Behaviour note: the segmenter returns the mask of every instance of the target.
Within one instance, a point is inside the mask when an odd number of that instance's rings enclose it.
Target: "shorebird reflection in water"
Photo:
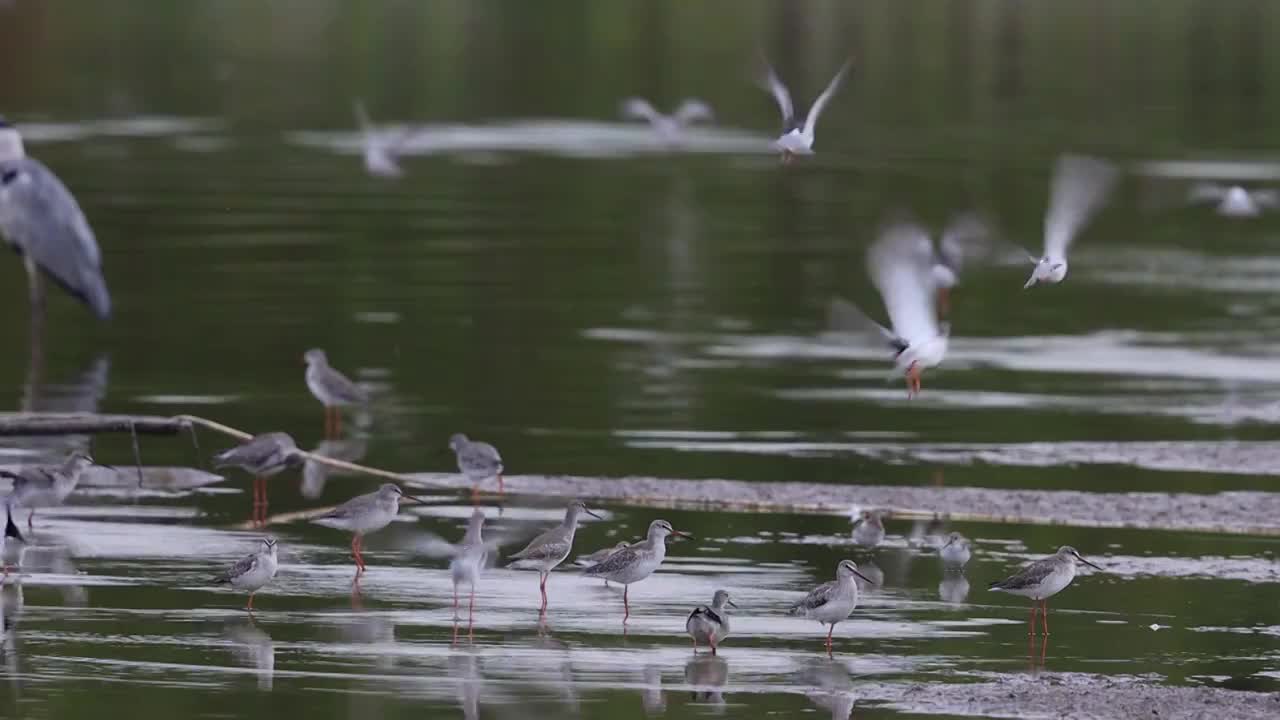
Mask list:
[[[692,537],[689,533],[675,530],[668,521],[659,519],[650,523],[646,540],[625,547],[619,550],[600,563],[584,570],[585,575],[599,577],[624,585],[624,626],[629,618],[629,586],[650,576],[664,561],[666,553],[666,538],[671,535],[682,537]]]
[[[265,525],[268,502],[266,479],[282,472],[287,468],[303,464],[303,459],[292,436],[281,432],[272,432],[254,436],[239,446],[221,452],[213,456],[213,464],[216,469],[231,467],[239,468],[253,475],[253,522],[255,526]]]
[[[545,611],[547,604],[546,584],[551,571],[565,560],[571,551],[578,523],[579,513],[585,513],[599,519],[604,518],[588,509],[582,501],[574,500],[567,507],[565,515],[561,524],[546,531],[536,537],[521,551],[511,556],[513,560],[507,567],[519,569],[537,569],[540,577],[541,610]]]
[[[990,584],[990,590],[1022,596],[1032,600],[1031,613],[1029,618],[1028,635],[1035,634],[1036,601],[1040,602],[1042,616],[1044,635],[1050,634],[1047,623],[1047,599],[1064,589],[1072,582],[1077,573],[1077,563],[1082,563],[1100,571],[1100,567],[1086,560],[1071,546],[1062,546],[1054,555],[1031,564],[1012,576]]]
[[[393,521],[398,514],[400,502],[406,500],[425,505],[422,499],[405,493],[395,483],[386,483],[374,492],[355,497],[313,520],[319,524],[353,533],[351,549],[357,568],[356,581],[366,568],[361,551],[364,535],[383,529]]]

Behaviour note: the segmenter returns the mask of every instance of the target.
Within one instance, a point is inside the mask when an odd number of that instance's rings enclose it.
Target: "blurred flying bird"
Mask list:
[[[1050,189],[1049,206],[1045,217],[1044,238],[1044,253],[1039,259],[1028,255],[1035,266],[1023,288],[1029,288],[1038,283],[1059,283],[1065,278],[1068,268],[1066,256],[1069,247],[1079,232],[1105,204],[1118,178],[1118,169],[1109,162],[1089,157],[1064,155],[1057,161]]]
[[[407,130],[379,130],[372,123],[362,101],[356,100],[353,104],[354,112],[362,135],[363,157],[366,171],[370,176],[393,179],[403,176],[403,171],[398,162],[398,157],[410,135]]]
[[[1238,185],[1231,185],[1203,182],[1192,186],[1188,195],[1188,201],[1194,204],[1208,203],[1214,205],[1217,213],[1225,217],[1236,218],[1250,218],[1259,216],[1266,210],[1273,210],[1280,206],[1280,190],[1260,188],[1251,190]]]
[[[879,333],[894,351],[895,367],[906,376],[909,398],[920,392],[922,371],[941,364],[948,346],[949,324],[939,322],[935,303],[934,252],[928,233],[919,225],[907,222],[894,222],[885,227],[867,252],[868,270],[872,281],[882,297],[892,330],[880,325],[851,303],[837,298],[831,303],[832,324],[871,329]]]
[[[782,160],[784,164],[790,163],[794,155],[812,155],[816,125],[821,113],[839,86],[852,62],[851,58],[844,63],[825,89],[813,103],[802,125],[797,120],[789,91],[779,78],[767,61],[763,61],[763,72],[759,82],[761,88],[771,93],[779,107],[782,117],[782,134],[775,143],[775,147],[782,153]]]
[[[662,141],[668,144],[677,144],[689,126],[700,121],[710,122],[714,120],[713,112],[707,104],[697,99],[685,99],[671,115],[665,115],[656,110],[647,100],[640,98],[630,98],[622,102],[621,113],[625,119],[646,120]]]

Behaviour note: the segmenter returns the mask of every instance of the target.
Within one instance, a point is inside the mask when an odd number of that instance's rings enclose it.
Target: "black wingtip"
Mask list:
[[[11,507],[7,509],[5,530],[4,534],[6,538],[10,537],[15,538],[19,541],[25,543],[26,541],[24,537],[20,532],[13,520],[13,515]]]

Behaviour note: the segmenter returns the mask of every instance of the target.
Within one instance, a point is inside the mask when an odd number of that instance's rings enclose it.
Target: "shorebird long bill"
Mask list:
[[[583,506],[582,511],[591,516],[596,518],[604,520],[604,517]]]
[[[417,496],[411,495],[406,493],[402,493],[400,498],[407,500],[411,500],[416,503],[421,504],[429,504],[427,501]]]
[[[855,569],[856,570],[852,570],[853,574],[859,578],[860,578],[872,586],[876,585],[876,583]]]
[[[1085,559],[1077,552],[1074,555],[1076,559],[1085,564],[1097,570],[1102,571],[1103,569],[1095,564]]]

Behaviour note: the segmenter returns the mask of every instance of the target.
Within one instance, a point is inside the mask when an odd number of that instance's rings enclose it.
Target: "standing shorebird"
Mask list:
[[[302,356],[307,368],[305,376],[306,383],[310,391],[325,407],[325,432],[327,438],[336,438],[341,430],[341,420],[340,407],[368,403],[368,394],[346,376],[329,365],[326,353],[321,349],[310,349]]]
[[[262,539],[262,546],[255,552],[241,559],[214,581],[219,584],[229,584],[235,589],[250,592],[246,608],[252,614],[255,593],[272,581],[278,571],[277,544],[274,538],[267,537]]]
[[[1054,284],[1062,281],[1068,272],[1067,251],[1077,235],[1106,202],[1119,176],[1119,170],[1109,162],[1089,157],[1064,155],[1057,161],[1051,182],[1049,206],[1045,217],[1043,254],[1039,259],[1027,253],[1034,266],[1032,274],[1024,285],[1024,289],[1037,284]]]
[[[354,113],[362,135],[362,151],[365,169],[369,175],[380,178],[395,179],[403,177],[403,171],[398,162],[398,157],[406,141],[410,139],[412,134],[407,130],[392,130],[376,128],[370,119],[362,101],[356,100],[353,104]]]
[[[26,155],[20,133],[0,118],[0,233],[23,258],[28,276],[32,318],[42,318],[45,296],[39,273],[41,270],[70,293],[85,303],[98,318],[105,319],[111,315],[111,300],[102,271],[101,253],[93,232],[73,195],[54,173],[39,161]]]
[[[598,564],[604,561],[615,553],[624,548],[629,547],[632,543],[625,541],[621,541],[610,547],[601,549],[587,555],[578,557],[574,562],[575,565],[585,568],[589,568]],[[609,581],[605,578],[604,583],[607,588],[609,585]]]
[[[1031,564],[1012,576],[990,584],[989,590],[1003,592],[1030,598],[1032,602],[1028,635],[1034,635],[1034,622],[1036,614],[1036,602],[1040,601],[1044,635],[1050,635],[1047,623],[1047,599],[1067,587],[1075,577],[1077,572],[1077,561],[1100,571],[1103,569],[1086,560],[1071,546],[1061,546],[1055,554]]]
[[[852,535],[854,542],[860,545],[872,547],[879,545],[884,539],[886,533],[883,523],[884,512],[865,510],[860,513],[859,518],[854,525]]]
[[[564,518],[561,524],[546,531],[536,537],[521,551],[511,556],[513,560],[507,567],[522,569],[537,569],[540,576],[541,610],[545,611],[547,604],[546,584],[551,571],[565,560],[571,551],[578,523],[579,513],[585,513],[599,519],[604,518],[589,510],[581,500],[574,500],[568,504]]]
[[[498,483],[498,493],[503,495],[503,461],[497,449],[489,443],[470,440],[465,434],[457,433],[450,437],[449,447],[455,454],[459,470],[473,483],[472,492],[473,497],[479,494],[479,484],[491,478],[496,478]]]
[[[955,568],[963,568],[969,561],[971,557],[970,541],[958,532],[951,532],[948,537],[947,541],[939,550],[939,555],[943,564],[948,567]]]
[[[812,155],[817,121],[825,106],[838,88],[853,60],[847,60],[830,82],[826,88],[813,103],[802,125],[796,121],[791,95],[768,62],[764,62],[764,71],[759,82],[760,87],[772,95],[779,107],[782,117],[782,134],[775,143],[775,147],[781,152],[783,164],[789,164],[795,155]]]
[[[584,570],[585,575],[599,577],[624,585],[624,625],[629,617],[629,585],[647,578],[661,565],[666,555],[666,538],[671,535],[688,538],[692,536],[688,533],[674,530],[669,521],[658,519],[651,523],[645,540],[618,550],[602,562]]]
[[[214,468],[236,467],[244,470],[254,476],[253,493],[253,522],[264,523],[268,503],[267,498],[266,478],[273,476],[292,466],[302,464],[304,460],[293,438],[284,432],[271,432],[257,435],[237,447],[213,455]]]
[[[655,109],[647,100],[632,97],[624,101],[621,106],[621,113],[624,118],[643,120],[647,121],[662,142],[669,146],[678,145],[689,126],[700,121],[711,121],[715,118],[712,110],[705,102],[695,99],[685,99],[671,115],[665,115]]]
[[[60,506],[75,489],[84,471],[90,466],[96,464],[90,456],[82,452],[76,451],[70,454],[61,465],[39,465],[25,466],[13,471],[0,470],[0,477],[12,478],[13,485],[11,500],[15,505],[29,509],[28,522],[29,531],[33,529],[33,518],[36,508]]]
[[[825,583],[812,590],[806,597],[790,607],[789,614],[795,616],[804,616],[829,625],[829,630],[826,639],[826,648],[830,656],[832,652],[832,635],[836,624],[848,618],[857,605],[859,592],[855,578],[860,578],[869,583],[874,584],[858,570],[854,562],[846,559],[841,561],[837,567],[836,580]]]
[[[724,590],[716,590],[710,606],[700,606],[694,609],[688,617],[686,623],[686,631],[693,640],[694,651],[696,655],[699,641],[709,645],[713,655],[717,654],[718,645],[730,632],[730,622],[727,607],[737,608],[730,598],[729,593]]]
[[[357,568],[356,579],[365,572],[366,567],[361,553],[363,536],[383,529],[394,520],[398,513],[401,500],[409,500],[421,504],[426,504],[421,498],[406,494],[395,483],[386,483],[374,492],[358,496],[313,519],[320,524],[354,533],[351,548]]]

